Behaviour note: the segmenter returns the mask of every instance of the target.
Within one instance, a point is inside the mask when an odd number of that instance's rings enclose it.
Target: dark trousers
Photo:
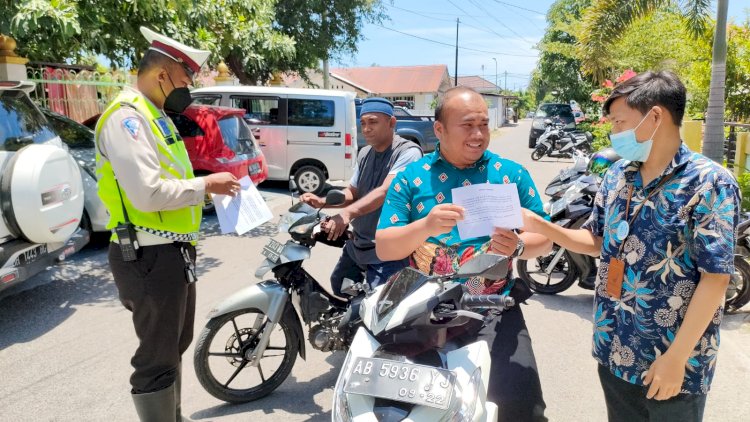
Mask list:
[[[547,422],[544,412],[546,405],[544,401],[539,377],[530,337],[520,305],[517,305],[504,312],[501,316],[479,330],[477,335],[476,327],[466,327],[469,333],[458,336],[455,340],[462,345],[481,340],[486,341],[490,350],[491,361],[487,400],[496,404],[499,408],[498,421],[517,422]]]
[[[195,285],[187,283],[185,272],[185,262],[180,248],[185,248],[194,261],[196,248],[188,244],[180,244],[176,243],[143,247],[138,250],[139,258],[134,261],[123,261],[118,244],[111,242],[108,255],[110,265],[119,294],[120,300],[126,309],[132,312],[132,318],[139,345],[131,361],[134,371],[131,377],[132,392],[136,394],[154,392],[174,384],[182,354],[192,342],[195,308]]]
[[[609,422],[637,422],[641,421],[666,422],[702,422],[706,399],[706,395],[698,394],[680,394],[667,400],[660,401],[646,398],[648,387],[632,384],[616,376],[606,367],[599,365],[598,370],[599,376],[605,397]]]
[[[342,254],[331,275],[330,283],[333,293],[337,296],[342,297],[341,289],[344,278],[348,278],[357,283],[365,279],[372,289],[373,288],[387,281],[390,276],[409,265],[409,260],[391,261],[375,264],[363,264],[359,263],[353,258],[345,247]]]

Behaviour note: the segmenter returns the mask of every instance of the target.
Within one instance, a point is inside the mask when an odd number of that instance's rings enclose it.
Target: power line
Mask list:
[[[529,44],[534,45],[525,40],[525,38],[516,32],[514,30],[498,19],[480,4],[473,0],[469,0],[469,2],[485,13],[494,20],[509,31],[514,34],[520,39]]]
[[[456,16],[456,14],[454,13],[427,12],[417,11],[407,9],[399,7],[394,5],[386,4],[389,7],[401,10],[419,14],[419,15],[428,14],[446,16]],[[466,14],[458,17],[463,17],[480,18],[484,16],[476,15],[472,15]]]
[[[420,11],[407,9],[391,5],[387,6],[409,13],[419,16],[423,18],[437,21],[446,22],[450,22],[452,23],[456,21],[453,19],[442,18],[427,16],[426,13],[431,13]],[[507,38],[504,36],[494,31],[486,29],[481,28],[477,26],[469,24],[464,21],[460,23],[464,26],[467,26],[482,32],[495,35],[501,38]],[[462,17],[475,17],[471,15],[461,14],[456,13],[455,16]],[[450,15],[448,14],[442,14],[445,15]]]
[[[451,44],[422,37],[404,32],[391,28],[385,26],[381,24],[375,24],[375,25],[387,30],[411,37],[438,44],[451,47],[455,47],[455,44]],[[527,55],[508,53],[502,52],[490,51],[459,46],[459,49],[484,53],[501,55],[517,57],[528,57],[537,58],[537,55]]]
[[[546,16],[546,14],[541,12],[529,9],[519,6],[505,2],[498,0],[493,0],[497,3],[502,4],[507,6],[534,13],[539,15]]]

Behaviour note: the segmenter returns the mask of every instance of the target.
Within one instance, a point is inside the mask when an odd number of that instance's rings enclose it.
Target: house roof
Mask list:
[[[458,86],[463,86],[471,88],[478,90],[487,90],[485,89],[494,90],[499,90],[499,88],[494,84],[481,77],[477,76],[458,76]]]
[[[406,66],[384,67],[378,66],[354,68],[332,68],[329,73],[334,77],[370,93],[381,95],[405,93],[438,92],[445,78],[449,74],[446,65],[425,65],[423,66]]]

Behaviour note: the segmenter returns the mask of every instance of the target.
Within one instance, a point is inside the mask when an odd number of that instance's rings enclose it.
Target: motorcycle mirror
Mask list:
[[[456,274],[456,278],[468,278],[478,276],[493,280],[501,280],[507,277],[508,269],[508,257],[502,255],[490,254],[481,254],[469,260],[460,267]]]
[[[545,119],[544,122],[547,125],[551,125],[553,123],[551,119],[547,118],[549,119]]]
[[[326,206],[335,206],[343,204],[346,200],[345,194],[340,190],[330,190],[326,196]]]
[[[293,194],[298,193],[298,188],[296,182],[293,180],[295,179],[290,179],[289,182],[289,191]]]

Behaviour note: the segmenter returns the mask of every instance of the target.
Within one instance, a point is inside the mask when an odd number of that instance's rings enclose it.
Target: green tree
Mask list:
[[[208,49],[213,53],[209,61],[214,64],[223,59],[243,83],[250,84],[267,81],[273,71],[297,71],[303,74],[306,69],[316,67],[319,60],[338,57],[355,52],[364,22],[384,20],[383,7],[381,0],[343,0],[334,2],[323,0],[203,0],[132,0],[114,1],[92,0],[0,0],[0,33],[8,33],[18,40],[20,54],[37,61],[77,61],[88,55],[102,55],[118,66],[134,66],[148,46],[138,30],[143,24],[185,43]]]
[[[585,72],[593,76],[595,80],[601,82],[612,73],[612,57],[609,47],[621,37],[624,28],[628,27],[638,18],[667,7],[675,7],[675,2],[671,0],[633,0],[629,1],[611,0],[598,0],[593,3],[584,16],[584,30],[581,36],[580,50]],[[711,159],[721,162],[723,154],[724,133],[723,128],[727,46],[726,33],[728,0],[717,0],[717,16],[714,35],[708,109],[704,134],[703,153]],[[686,26],[695,39],[708,29],[710,0],[687,0],[682,3],[682,12],[685,17]]]
[[[541,52],[539,61],[536,69],[533,73],[530,86],[536,103],[549,99],[566,101],[574,100],[585,109],[589,109],[593,104],[590,98],[590,93],[594,87],[590,78],[581,72],[582,64],[577,56],[576,47],[578,41],[576,35],[582,14],[590,4],[591,0],[558,0],[551,7],[547,15],[548,26],[544,36],[538,47]],[[551,95],[554,90],[557,95]]]

